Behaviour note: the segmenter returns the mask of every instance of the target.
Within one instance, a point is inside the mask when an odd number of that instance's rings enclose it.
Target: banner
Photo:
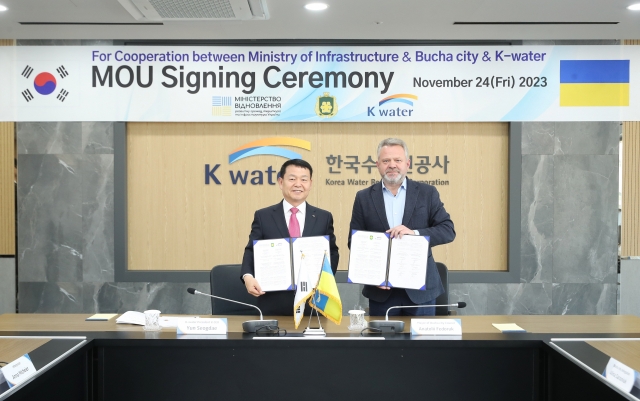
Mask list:
[[[632,67],[640,64],[640,49],[636,46],[425,46],[298,47],[87,46],[20,46],[0,48],[0,121],[183,121],[204,122],[271,121],[278,122],[483,121],[599,121],[640,120],[640,79],[633,80]]]

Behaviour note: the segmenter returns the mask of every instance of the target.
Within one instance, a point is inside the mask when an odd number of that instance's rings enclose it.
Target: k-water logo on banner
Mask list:
[[[560,107],[611,106],[629,106],[630,92],[629,86],[630,78],[630,60],[560,60]]]
[[[412,116],[414,103],[414,100],[418,100],[418,96],[411,94],[396,94],[384,98],[380,100],[377,109],[375,106],[367,107],[367,117],[408,117]],[[395,103],[401,103],[398,105]]]
[[[45,71],[40,72],[34,75],[35,70],[31,65],[26,65],[22,71],[21,76],[32,83],[33,87],[33,91],[28,87],[20,92],[27,103],[35,99],[36,95],[46,96],[50,96],[61,102],[65,101],[69,95],[69,90],[62,88],[62,80],[69,76],[69,73],[64,65],[61,65],[55,69],[55,73],[58,77],[58,80],[51,72]]]

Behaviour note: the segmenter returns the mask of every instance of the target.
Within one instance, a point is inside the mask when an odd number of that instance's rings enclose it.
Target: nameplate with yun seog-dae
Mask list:
[[[441,336],[443,335],[462,336],[461,319],[411,319],[411,327],[410,329],[411,335],[436,335]]]
[[[212,334],[210,335],[219,334],[227,334],[228,327],[227,318],[199,318],[197,319],[191,319],[180,322],[177,327],[177,334]]]

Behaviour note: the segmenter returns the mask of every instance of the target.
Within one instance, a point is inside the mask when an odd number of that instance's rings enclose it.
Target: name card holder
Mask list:
[[[25,381],[36,374],[36,370],[28,354],[26,354],[1,368],[0,371],[4,377],[9,388],[13,387]]]
[[[177,334],[216,335],[226,335],[228,330],[227,318],[196,318],[198,319],[185,320],[178,323],[177,330]]]
[[[603,375],[609,383],[626,393],[631,393],[639,377],[639,373],[630,367],[613,358],[611,358],[607,364]],[[637,387],[634,393],[639,392]]]
[[[433,336],[462,336],[461,319],[411,319],[411,325],[410,332],[412,336],[428,335]]]

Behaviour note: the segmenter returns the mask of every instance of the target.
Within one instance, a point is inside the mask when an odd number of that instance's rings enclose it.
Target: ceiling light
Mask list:
[[[627,9],[631,10],[636,11],[640,10],[640,3],[636,3],[638,4],[634,4],[627,7]]]
[[[6,6],[0,5],[0,12],[7,11],[8,9]]]
[[[305,8],[309,10],[315,11],[319,11],[324,10],[328,8],[328,5],[324,3],[310,3],[305,5]]]

